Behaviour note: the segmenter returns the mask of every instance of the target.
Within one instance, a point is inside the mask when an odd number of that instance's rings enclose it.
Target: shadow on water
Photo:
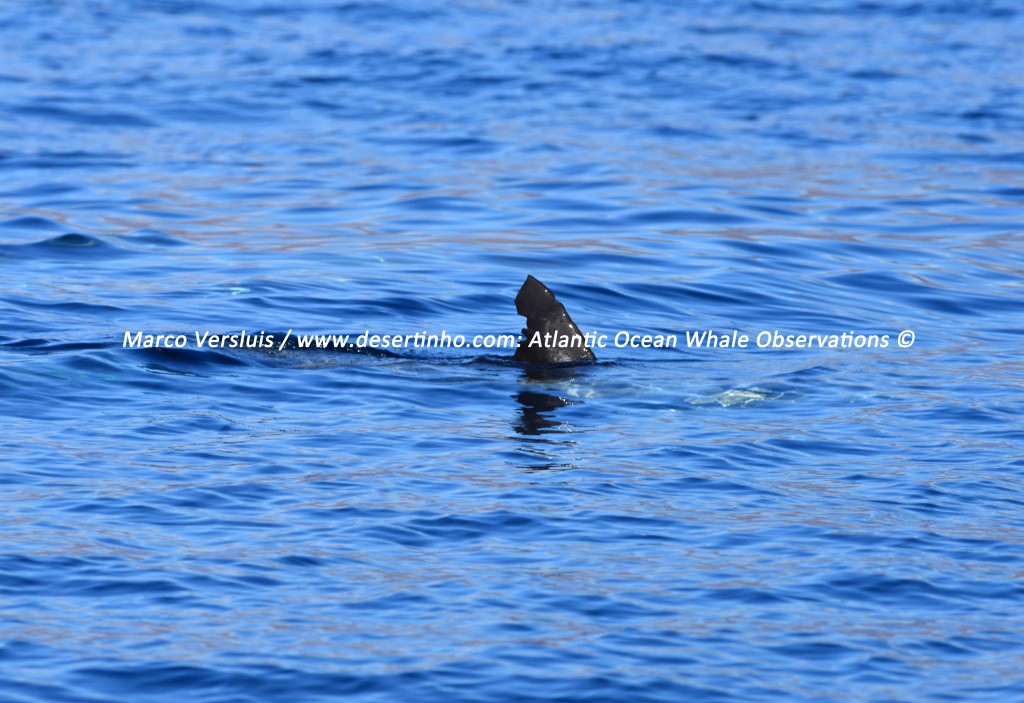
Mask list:
[[[577,468],[579,442],[574,438],[578,433],[577,427],[566,419],[565,414],[558,412],[564,408],[582,404],[580,400],[566,398],[556,392],[557,386],[576,380],[580,374],[580,365],[523,367],[524,380],[532,387],[519,391],[514,397],[519,405],[518,415],[513,426],[520,451],[529,457],[530,461],[520,466],[529,470],[570,469]]]
[[[521,391],[515,398],[520,405],[519,416],[515,429],[518,434],[526,436],[538,436],[550,433],[566,432],[558,429],[563,423],[553,415],[554,411],[562,407],[572,404],[572,402],[564,398],[546,393],[531,391]]]

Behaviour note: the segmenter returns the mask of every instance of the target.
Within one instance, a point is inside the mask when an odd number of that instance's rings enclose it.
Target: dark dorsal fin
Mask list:
[[[520,342],[513,357],[514,361],[542,364],[553,364],[586,361],[596,361],[596,356],[586,344],[584,337],[563,306],[546,286],[530,274],[520,289],[515,301],[517,312],[527,318],[527,326],[522,330],[526,338]]]

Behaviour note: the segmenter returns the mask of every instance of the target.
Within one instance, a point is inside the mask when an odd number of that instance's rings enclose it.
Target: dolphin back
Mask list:
[[[534,276],[528,275],[515,299],[517,312],[527,319],[527,325],[522,331],[525,337],[519,344],[513,357],[514,361],[538,364],[553,364],[596,361],[596,357],[587,344],[586,340],[563,306],[549,289]]]

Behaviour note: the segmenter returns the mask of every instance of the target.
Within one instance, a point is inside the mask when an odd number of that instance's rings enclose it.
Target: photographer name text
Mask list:
[[[362,348],[375,349],[434,349],[438,348],[515,349],[522,341],[530,348],[579,348],[586,346],[595,349],[615,348],[646,349],[776,349],[789,350],[812,349],[884,349],[892,347],[910,348],[916,339],[914,331],[904,330],[897,334],[859,333],[851,330],[839,332],[791,333],[775,329],[765,329],[750,333],[733,330],[722,331],[706,329],[664,334],[648,334],[625,330],[610,334],[591,332],[571,336],[557,332],[535,333],[528,337],[511,334],[451,334],[442,329],[439,333],[376,334],[366,330],[359,334],[300,334],[290,330],[283,334],[262,331],[224,334],[196,330],[193,334],[175,333],[152,334],[142,330],[125,330],[122,348],[158,348],[179,349],[191,346],[198,349],[246,349],[283,350],[287,348],[312,349]]]

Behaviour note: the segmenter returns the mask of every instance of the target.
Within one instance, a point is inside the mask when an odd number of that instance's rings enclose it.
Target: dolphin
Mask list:
[[[513,356],[513,361],[531,364],[561,364],[597,361],[596,356],[586,343],[586,339],[565,309],[564,305],[557,300],[551,290],[532,275],[528,275],[515,299],[516,311],[527,319],[527,326],[521,331],[526,338],[520,341]]]

